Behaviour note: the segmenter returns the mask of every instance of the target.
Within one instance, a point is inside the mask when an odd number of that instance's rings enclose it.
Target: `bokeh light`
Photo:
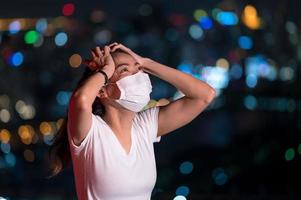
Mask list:
[[[181,195],[177,195],[173,200],[186,200],[186,197]]]
[[[240,36],[239,39],[238,43],[239,43],[240,48],[245,49],[247,50],[252,48],[253,44],[252,39],[250,37],[246,36]]]
[[[3,143],[8,143],[10,140],[11,136],[10,132],[6,129],[1,129],[0,132],[0,141]]]
[[[47,24],[47,20],[46,18],[43,18],[39,19],[36,23],[36,30],[40,32],[40,33],[44,33],[47,29],[48,23]]]
[[[75,10],[75,5],[72,3],[66,3],[68,4],[64,4],[62,10],[63,15],[68,16],[73,15]]]
[[[218,12],[216,18],[219,23],[223,25],[228,25],[226,26],[234,25],[238,24],[238,18],[236,14],[232,12],[228,12],[222,11],[220,12]]]
[[[38,32],[34,31],[36,30],[32,30],[27,32],[26,33],[24,38],[25,42],[25,43],[30,44],[34,44],[38,39]]]
[[[82,62],[82,57],[78,54],[75,54],[71,55],[69,59],[69,63],[71,67],[76,68],[80,66]]]
[[[16,67],[20,66],[23,62],[23,54],[20,52],[16,52],[12,54],[10,60],[10,64],[15,67]]]
[[[190,191],[190,189],[186,186],[179,186],[176,190],[176,195],[180,195],[185,196],[185,197],[189,195]]]
[[[62,32],[58,33],[57,33],[55,37],[55,44],[58,46],[63,46],[67,43],[68,37],[66,33]]]
[[[261,23],[261,18],[258,16],[257,11],[255,7],[251,5],[246,5],[243,11],[242,18],[242,20],[247,27],[251,29],[258,29],[261,27],[262,21]]]
[[[213,170],[212,173],[212,177],[214,180],[215,184],[220,186],[225,184],[228,180],[228,176],[223,168],[217,168]]]
[[[190,174],[192,172],[193,168],[193,163],[190,162],[190,161],[186,161],[182,163],[181,164],[179,168],[180,172],[183,174]]]
[[[15,34],[19,32],[21,28],[21,24],[20,21],[17,20],[12,22],[9,24],[9,31],[11,34]]]
[[[18,134],[20,138],[23,143],[28,145],[31,144],[33,137],[35,133],[34,128],[32,126],[28,125],[21,125],[18,129]]]
[[[286,161],[290,161],[294,159],[295,155],[295,150],[292,148],[290,148],[286,150],[285,153],[285,159]]]
[[[8,123],[10,121],[11,117],[11,116],[10,112],[6,109],[1,109],[0,112],[0,120],[4,123]]]

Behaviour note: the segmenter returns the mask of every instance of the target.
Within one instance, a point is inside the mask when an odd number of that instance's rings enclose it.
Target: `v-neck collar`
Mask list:
[[[134,122],[137,114],[136,114],[132,122],[131,131],[130,136],[131,134],[131,143],[130,152],[129,150],[128,154],[118,139],[116,135],[110,126],[99,116],[99,117],[104,123],[109,130],[110,131],[110,135],[112,135],[112,137],[115,143],[118,147],[117,147],[121,153],[123,155],[127,157],[133,154],[134,149],[135,145],[134,127]]]

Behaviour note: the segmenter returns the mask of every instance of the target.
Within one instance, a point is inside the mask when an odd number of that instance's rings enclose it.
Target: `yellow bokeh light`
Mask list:
[[[73,54],[69,59],[69,63],[71,67],[76,68],[80,66],[82,62],[82,57],[78,54]]]
[[[44,135],[48,135],[52,133],[53,131],[53,130],[50,123],[48,122],[42,122],[40,125],[40,132]]]
[[[18,130],[18,135],[20,136],[21,140],[24,144],[31,144],[32,140],[33,137],[35,132],[34,131],[33,127],[29,125],[21,125]]]
[[[218,59],[216,62],[216,66],[221,67],[227,70],[229,69],[229,63],[226,59],[222,58]]]
[[[19,135],[21,139],[26,139],[31,137],[31,134],[29,128],[25,125],[21,125],[18,130],[18,135]]]
[[[247,27],[251,29],[259,29],[261,27],[262,23],[262,21],[258,15],[257,16],[257,11],[255,7],[251,5],[248,5],[244,8],[242,16],[242,20]]]
[[[6,129],[2,129],[0,132],[0,141],[3,143],[8,143],[10,139],[11,135],[9,131]]]
[[[256,7],[250,6],[252,5],[247,5],[244,10],[245,14],[246,15],[250,17],[256,17],[257,16],[257,12],[255,8]]]

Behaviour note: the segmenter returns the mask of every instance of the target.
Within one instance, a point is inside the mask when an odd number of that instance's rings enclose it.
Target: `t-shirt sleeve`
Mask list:
[[[145,110],[141,112],[143,119],[144,117],[143,123],[144,121],[149,128],[148,134],[150,134],[149,136],[152,142],[160,142],[161,138],[161,136],[158,137],[157,135],[158,131],[158,117],[160,108],[159,106],[155,106]]]
[[[67,123],[68,135],[68,139],[70,147],[70,150],[76,155],[85,154],[89,152],[92,148],[93,142],[93,136],[94,136],[97,129],[96,126],[96,114],[95,116],[92,112],[92,122],[90,127],[85,137],[80,144],[81,145],[76,145],[73,140],[71,136],[71,133],[69,127],[69,123]]]

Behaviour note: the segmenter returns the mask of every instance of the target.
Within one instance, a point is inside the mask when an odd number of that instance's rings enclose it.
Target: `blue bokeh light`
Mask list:
[[[36,30],[42,33],[46,31],[47,27],[47,19],[43,18],[41,19],[39,19],[36,24]]]
[[[61,46],[65,45],[68,39],[68,37],[66,33],[62,32],[58,33],[55,37],[55,43],[57,46]]]
[[[252,48],[253,44],[253,42],[251,38],[247,36],[240,36],[238,40],[238,41],[240,48],[245,49],[247,50]]]
[[[193,168],[193,163],[189,162],[190,161],[186,161],[184,162],[180,165],[180,169],[179,167],[181,173],[184,174],[188,174],[192,172]]]
[[[6,154],[4,157],[5,160],[8,166],[12,167],[15,166],[16,162],[16,158],[14,154],[10,152],[11,153]]]
[[[254,96],[250,95],[249,95],[245,97],[244,100],[244,104],[246,108],[250,110],[254,110],[257,106],[257,100]]]
[[[14,21],[10,23],[9,26],[9,31],[11,34],[15,34],[19,32],[21,28],[21,23],[18,21]]]
[[[214,169],[212,173],[212,177],[217,185],[223,185],[227,182],[228,178],[228,175],[226,174],[224,169],[222,168],[218,168]]]
[[[11,148],[11,147],[9,143],[2,143],[1,141],[1,151],[7,154],[8,153],[10,152]]]
[[[212,28],[213,26],[213,22],[208,16],[204,16],[203,18],[202,16],[199,22],[200,26],[204,29],[207,30]]]
[[[188,187],[186,186],[179,186],[176,190],[176,195],[188,196],[186,195],[188,195],[190,191]]]
[[[222,12],[218,12],[218,14],[216,16],[217,21],[221,24],[224,25],[236,25],[238,22],[238,18],[236,14],[232,12],[220,11]]]
[[[69,101],[71,96],[71,92],[63,91],[59,91],[57,94],[56,99],[59,105],[67,105]]]
[[[239,79],[241,78],[243,74],[243,70],[241,65],[237,64],[233,64],[230,69],[229,72],[229,76],[234,79]]]
[[[20,52],[16,52],[12,54],[10,58],[10,62],[11,66],[15,67],[20,66],[23,62],[23,54]]]

